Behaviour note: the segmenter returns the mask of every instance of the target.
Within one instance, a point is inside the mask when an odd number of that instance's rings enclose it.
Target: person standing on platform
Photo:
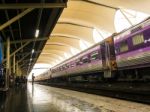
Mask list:
[[[34,79],[35,77],[33,72],[32,77],[32,86],[34,83]]]

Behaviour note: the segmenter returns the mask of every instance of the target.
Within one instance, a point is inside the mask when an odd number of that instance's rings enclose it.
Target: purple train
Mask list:
[[[73,81],[99,81],[108,79],[123,80],[127,81],[130,80],[146,80],[150,79],[150,47],[150,18],[149,17],[148,19],[133,27],[121,32],[118,34],[114,34],[103,41],[80,53],[76,55],[56,66],[50,69],[51,73],[50,75],[51,79],[59,79]]]

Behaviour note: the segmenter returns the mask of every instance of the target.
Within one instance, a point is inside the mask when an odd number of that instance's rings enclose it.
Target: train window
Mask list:
[[[133,37],[132,38],[133,45],[137,45],[143,43],[144,43],[144,39],[143,34],[140,34],[136,35]]]
[[[63,66],[61,66],[61,70],[63,70]]]
[[[67,65],[64,65],[64,69],[67,69]]]
[[[65,69],[69,68],[68,67],[66,63],[65,65]]]
[[[64,66],[64,69],[67,69],[68,68],[66,63]]]
[[[62,70],[65,70],[66,68],[64,64],[62,67]]]
[[[73,64],[75,63],[71,64],[71,68],[72,67],[76,66]]]
[[[54,70],[52,70],[52,73],[54,73]]]
[[[97,50],[95,53],[94,51],[91,55],[91,60],[95,60],[99,58],[99,54]]]
[[[120,52],[124,52],[128,50],[128,46],[127,41],[123,41],[122,43],[121,41],[120,48]]]
[[[82,62],[84,63],[88,63],[89,61],[88,56],[86,56],[82,58]]]
[[[61,71],[61,67],[59,67],[59,71]]]
[[[60,71],[60,68],[55,69],[58,71],[56,72]]]
[[[67,64],[67,68],[69,68],[69,64]]]

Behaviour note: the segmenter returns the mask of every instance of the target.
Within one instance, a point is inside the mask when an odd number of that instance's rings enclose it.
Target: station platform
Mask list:
[[[150,107],[149,105],[126,101],[118,99],[95,95],[85,93],[69,90],[57,88],[41,85],[28,83],[27,86],[22,86],[11,89],[10,90],[6,98],[1,98],[0,105],[0,112],[150,112]]]

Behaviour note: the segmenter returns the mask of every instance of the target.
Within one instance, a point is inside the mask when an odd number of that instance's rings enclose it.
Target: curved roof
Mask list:
[[[75,50],[77,51],[81,51],[83,46],[89,47],[89,46],[94,44],[95,42],[93,38],[93,29],[96,29],[112,33],[116,32],[114,22],[116,11],[122,9],[128,9],[135,10],[149,14],[150,14],[150,10],[149,3],[150,5],[150,0],[139,0],[135,2],[134,0],[124,0],[126,1],[120,0],[73,0],[69,0],[68,3],[67,7],[63,12],[57,23],[50,36],[38,60],[37,59],[37,63],[48,63],[52,65],[57,64],[57,61],[63,61],[60,59],[65,59],[68,57],[65,55],[71,56],[74,54]],[[139,8],[143,6],[145,7],[141,8]]]

